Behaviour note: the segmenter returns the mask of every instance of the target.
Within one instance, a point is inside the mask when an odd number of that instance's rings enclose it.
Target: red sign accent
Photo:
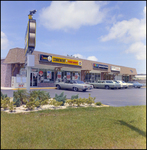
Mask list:
[[[43,75],[43,71],[39,71],[39,75],[42,76]]]

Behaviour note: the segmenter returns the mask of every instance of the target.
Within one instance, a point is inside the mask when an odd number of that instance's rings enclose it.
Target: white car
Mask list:
[[[128,88],[129,84],[128,85],[125,81],[119,80],[114,80],[121,85],[121,88],[126,88],[124,89]]]
[[[56,85],[57,89],[68,89],[76,91],[82,90],[83,91],[90,90],[94,87],[92,85],[86,84],[82,81],[78,80],[67,80],[64,82],[55,82],[55,87]]]

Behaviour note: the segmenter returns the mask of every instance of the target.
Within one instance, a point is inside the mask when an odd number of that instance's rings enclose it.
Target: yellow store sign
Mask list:
[[[73,65],[82,66],[82,61],[75,60],[71,59],[64,58],[52,56],[52,62],[56,63],[60,63],[64,64]]]

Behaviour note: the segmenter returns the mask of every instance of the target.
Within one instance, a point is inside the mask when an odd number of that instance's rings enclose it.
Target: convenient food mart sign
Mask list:
[[[70,65],[82,66],[82,61],[70,59],[59,57],[52,56],[48,55],[44,55],[40,54],[40,61],[47,62],[58,63]]]

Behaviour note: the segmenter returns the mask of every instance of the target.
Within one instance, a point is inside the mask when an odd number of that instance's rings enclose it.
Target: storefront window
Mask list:
[[[99,80],[100,80],[100,73],[87,73],[85,77],[85,82],[93,82],[91,83],[96,82]]]
[[[44,69],[39,69],[39,70],[38,74],[39,72],[38,79],[38,83],[53,83],[54,81],[54,70]]]

